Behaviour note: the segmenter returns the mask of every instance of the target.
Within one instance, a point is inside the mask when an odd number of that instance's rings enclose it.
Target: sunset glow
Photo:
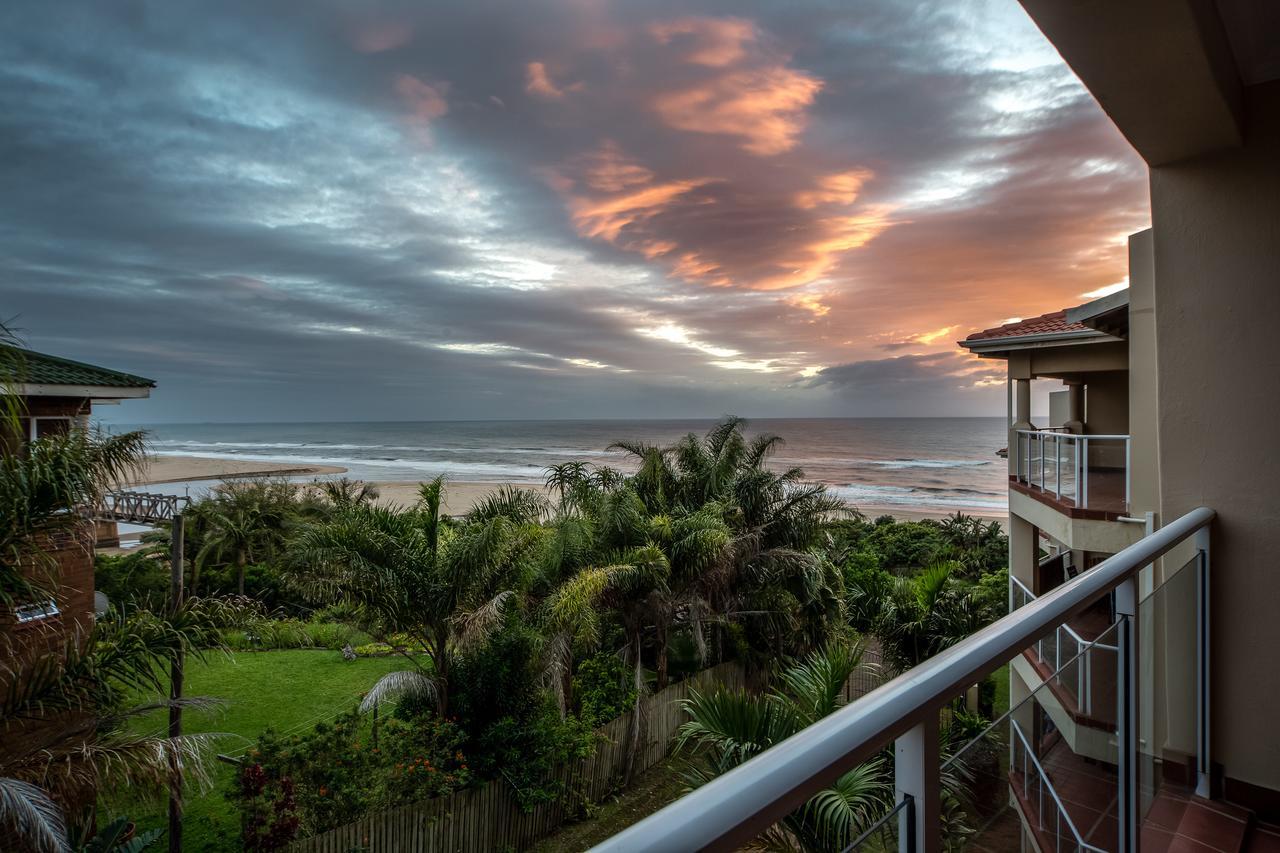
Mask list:
[[[442,6],[356,5],[235,4],[217,15],[179,1],[123,27],[99,4],[80,3],[83,26],[61,27],[37,4],[16,13],[27,38],[6,48],[0,137],[10,141],[5,305],[35,346],[162,375],[157,405],[213,418],[234,392],[254,396],[267,417],[319,414],[333,387],[351,388],[376,417],[650,416],[739,412],[762,415],[989,414],[1003,407],[1003,387],[989,364],[957,354],[953,341],[1012,316],[1033,316],[1113,292],[1126,282],[1126,235],[1149,224],[1144,167],[1013,0],[902,3],[733,4],[543,0],[521,5],[486,1]]]

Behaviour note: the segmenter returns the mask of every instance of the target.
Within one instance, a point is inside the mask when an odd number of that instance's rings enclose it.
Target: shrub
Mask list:
[[[582,661],[573,677],[573,695],[578,708],[578,715],[584,725],[593,728],[598,727],[616,718],[631,708],[635,699],[634,679],[632,670],[617,654],[601,653]]]
[[[449,793],[471,783],[473,778],[462,748],[463,735],[454,723],[436,718],[390,719],[376,725],[352,711],[319,725],[310,734],[281,737],[268,730],[249,753],[228,796],[241,810],[245,850],[279,850],[299,835],[308,836],[348,823],[370,812]]]
[[[143,551],[117,555],[98,554],[95,558],[94,584],[96,590],[102,592],[114,604],[134,601],[154,607],[167,602],[169,594],[170,571],[168,562]]]
[[[553,778],[553,771],[565,760],[590,755],[595,742],[591,726],[572,716],[562,719],[552,699],[539,687],[535,669],[537,634],[514,618],[484,646],[461,658],[450,681],[456,688],[450,704],[467,735],[467,751],[473,759],[472,767],[484,778],[504,777],[513,785],[520,806],[526,810],[563,794],[562,786]]]

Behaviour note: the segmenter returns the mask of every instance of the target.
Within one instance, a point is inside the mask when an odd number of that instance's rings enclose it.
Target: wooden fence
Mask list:
[[[520,808],[511,785],[502,779],[449,795],[365,816],[352,823],[290,844],[290,853],[478,853],[525,849],[576,815],[582,802],[598,802],[620,786],[625,771],[633,712],[628,712],[597,730],[601,740],[592,756],[562,766],[556,774],[568,794],[552,802],[541,804],[527,813]],[[679,726],[687,719],[679,703],[695,689],[705,690],[717,684],[732,689],[746,686],[743,667],[735,661],[718,665],[644,699],[642,714],[642,745],[635,758],[634,775],[665,759]],[[887,677],[876,671],[855,673],[846,685],[846,697],[852,701],[880,685]],[[868,649],[865,661],[879,664],[878,649]]]

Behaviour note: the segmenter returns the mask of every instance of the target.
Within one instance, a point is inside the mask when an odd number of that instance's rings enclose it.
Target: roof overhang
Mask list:
[[[1088,329],[972,340],[959,341],[958,344],[976,354],[997,357],[1009,351],[1118,341],[1121,338],[1093,329]]]
[[[1241,53],[1240,32],[1266,46],[1280,28],[1280,16],[1262,11],[1272,4],[1258,0],[1121,0],[1020,0],[1021,4],[1124,135],[1150,166],[1158,166],[1241,144],[1244,115],[1241,72],[1236,63]],[[1248,83],[1267,77],[1271,54],[1264,51],[1242,56]]]
[[[147,387],[129,387],[41,384],[22,383],[12,387],[9,392],[16,396],[35,397],[65,397],[92,398],[96,401],[142,398],[149,398],[151,389]]]
[[[1127,338],[1129,329],[1129,292],[1127,288],[1118,292],[1067,310],[1067,321],[1073,323],[1079,323],[1120,338]]]

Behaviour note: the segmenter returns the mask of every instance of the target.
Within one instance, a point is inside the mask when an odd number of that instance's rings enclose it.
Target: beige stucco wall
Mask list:
[[[1212,542],[1212,753],[1229,778],[1280,790],[1280,738],[1275,721],[1280,671],[1274,660],[1280,645],[1280,452],[1276,436],[1280,417],[1280,225],[1280,82],[1247,91],[1245,147],[1151,169],[1155,298],[1156,357],[1159,369],[1159,442],[1161,509],[1166,522],[1201,504],[1218,511]]]

